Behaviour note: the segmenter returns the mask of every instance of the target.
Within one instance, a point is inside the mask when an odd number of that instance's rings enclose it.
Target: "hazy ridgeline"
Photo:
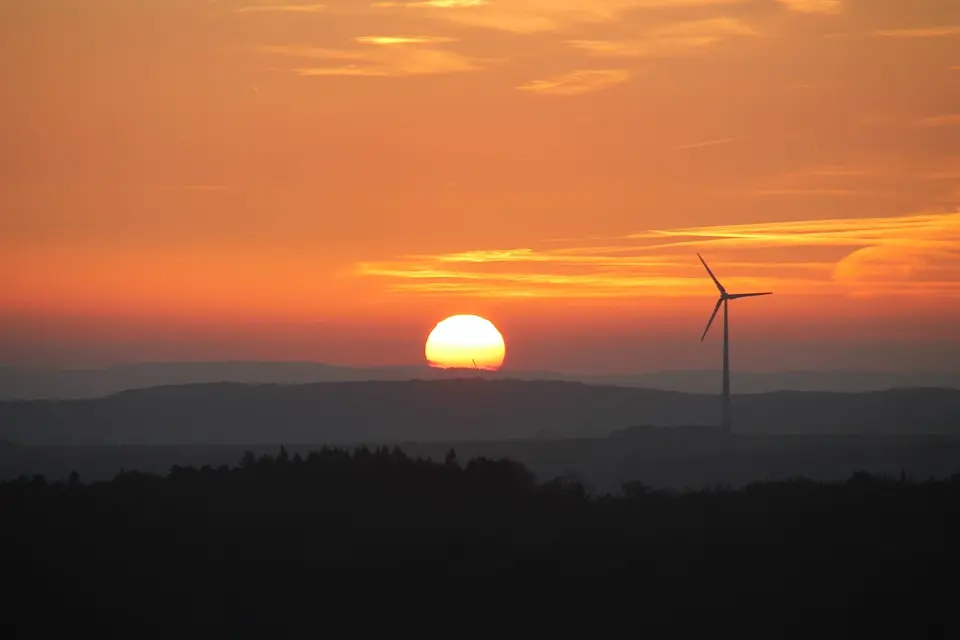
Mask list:
[[[185,633],[204,623],[232,625],[230,637],[253,637],[247,622],[276,620],[279,629],[298,624],[299,616],[279,615],[295,602],[300,606],[330,587],[314,569],[388,570],[410,578],[425,575],[565,575],[602,577],[632,584],[663,599],[647,617],[671,610],[718,606],[742,616],[769,608],[801,608],[807,616],[824,606],[857,612],[874,625],[897,621],[914,638],[950,622],[951,585],[958,568],[955,542],[960,531],[960,474],[938,481],[878,477],[858,472],[835,484],[796,479],[778,483],[754,483],[744,488],[670,492],[639,482],[626,483],[622,496],[590,496],[577,481],[562,478],[539,484],[523,465],[506,459],[474,458],[463,464],[451,450],[442,462],[408,457],[401,449],[322,449],[309,454],[245,455],[239,464],[199,468],[176,467],[161,476],[126,472],[107,482],[86,484],[77,476],[60,483],[26,477],[0,485],[3,536],[9,549],[17,549],[7,567],[7,581],[25,586],[12,621],[33,628],[92,624],[129,630],[147,627],[159,616]]]
[[[716,370],[659,371],[633,374],[581,375],[544,371],[509,370],[496,372],[455,369],[448,370],[421,366],[377,367],[345,367],[312,362],[283,362],[230,361],[226,362],[183,362],[126,364],[97,369],[44,369],[0,366],[0,400],[97,398],[129,390],[161,386],[216,383],[273,384],[289,385],[334,382],[437,380],[470,377],[494,380],[561,381],[606,386],[623,386],[657,390],[712,394],[718,392],[719,376]],[[779,391],[825,391],[851,393],[903,388],[945,388],[960,389],[960,373],[922,373],[859,371],[792,371],[759,373],[735,370],[730,373],[735,393],[765,393]]]
[[[0,479],[40,473],[55,481],[75,470],[90,480],[108,480],[121,469],[163,473],[174,465],[232,464],[248,447],[262,454],[284,444],[303,455],[320,445],[402,445],[407,453],[437,459],[453,444],[466,456],[509,457],[526,465],[542,481],[573,472],[592,490],[613,491],[620,482],[639,478],[665,487],[702,486],[721,482],[735,485],[802,475],[819,480],[843,479],[856,469],[896,476],[902,469],[916,477],[944,477],[960,469],[960,391],[945,389],[903,389],[857,394],[790,392],[734,396],[735,434],[722,438],[715,428],[688,425],[716,425],[719,404],[717,396],[563,382],[463,379],[427,381],[380,381],[286,385],[205,384],[135,390],[99,399],[0,402],[0,438],[16,444],[0,448]],[[659,425],[657,429],[632,428],[639,424]]]
[[[720,402],[716,394],[696,394],[556,381],[456,379],[322,383],[297,385],[214,383],[139,389],[95,399],[11,401],[0,402],[0,438],[27,445],[241,445],[291,443],[349,443],[369,441],[486,441],[538,437],[607,437],[612,431],[639,425],[676,426],[718,424]],[[932,389],[896,389],[866,393],[782,392],[734,395],[733,411],[735,430],[739,434],[960,435],[960,390]]]
[[[96,398],[134,389],[163,386],[228,382],[251,384],[310,384],[320,382],[345,382],[425,380],[447,380],[466,376],[495,380],[548,380],[697,393],[716,393],[719,381],[717,371],[656,371],[644,373],[615,375],[578,375],[544,371],[473,371],[437,369],[426,366],[392,367],[345,367],[313,362],[231,362],[149,362],[119,365],[98,369],[40,369],[0,366],[0,400],[11,400]],[[734,390],[739,393],[768,393],[774,391],[829,391],[847,393],[903,388],[936,387],[960,390],[960,373],[904,373],[865,371],[788,371],[761,373],[734,370],[730,375]]]

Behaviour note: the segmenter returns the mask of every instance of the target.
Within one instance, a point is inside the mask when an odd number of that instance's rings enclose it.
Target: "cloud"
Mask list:
[[[686,144],[673,147],[676,150],[687,150],[729,144],[737,141],[737,138],[726,138],[722,139],[719,139]]]
[[[474,58],[449,50],[417,46],[383,46],[397,44],[404,38],[370,37],[363,44],[377,43],[372,46],[356,49],[333,49],[281,46],[265,46],[258,49],[263,53],[308,59],[315,61],[333,61],[346,63],[339,65],[315,65],[298,67],[293,71],[302,76],[357,76],[382,77],[446,74],[479,71],[495,60]]]
[[[960,26],[937,26],[933,27],[905,29],[882,30],[875,33],[882,37],[911,38],[926,38],[947,37],[960,36]]]
[[[960,213],[940,213],[892,217],[835,219],[719,226],[711,226],[648,232],[626,236],[631,240],[658,241],[650,247],[659,250],[687,247],[726,249],[790,248],[799,247],[861,248],[880,245],[906,247],[918,250],[955,250],[960,242]]]
[[[895,295],[960,296],[960,212],[877,218],[834,219],[652,230],[603,240],[602,244],[564,240],[572,246],[543,249],[524,248],[481,250],[431,255],[409,255],[392,262],[359,264],[356,274],[385,279],[391,291],[431,295],[484,295],[498,297],[614,298],[645,295],[670,296],[703,296],[705,287],[701,265],[691,257],[694,251],[705,251],[714,269],[725,272],[725,285],[741,288],[752,287],[796,294],[845,295]],[[811,249],[836,253],[836,258],[810,261]],[[777,251],[777,259],[771,260],[770,249]]]
[[[524,34],[555,31],[583,24],[615,23],[628,11],[640,9],[667,9],[685,7],[701,7],[742,5],[749,4],[750,0],[498,0],[421,0],[408,2],[376,2],[373,7],[383,9],[411,9],[423,11],[428,16],[468,26],[486,28]]]
[[[893,170],[877,158],[864,158],[865,165],[845,164],[833,164],[815,165],[784,172],[754,190],[734,191],[729,194],[734,197],[741,196],[767,198],[783,197],[830,198],[888,198],[898,195],[888,189],[877,190],[876,185],[876,178],[882,174],[889,175]],[[889,180],[885,179],[881,184],[890,185]],[[865,182],[868,177],[871,181]]]
[[[754,194],[760,196],[801,196],[824,197],[843,197],[882,196],[887,194],[879,194],[873,191],[849,189],[828,189],[806,188],[798,188],[796,189],[767,189],[757,190]]]
[[[860,177],[869,175],[873,172],[857,167],[850,167],[842,165],[827,165],[790,172],[785,176],[792,178],[817,177]]]
[[[486,0],[416,0],[408,2],[378,2],[373,4],[372,7],[387,8],[395,7],[412,8],[422,7],[447,9],[452,8],[475,7],[488,4]]]
[[[855,250],[836,265],[833,274],[834,281],[847,288],[849,293],[857,297],[883,297],[904,292],[896,290],[908,286],[913,294],[960,296],[960,287],[955,286],[960,276],[960,249],[941,248],[931,249],[925,247],[896,244],[886,245],[882,244]]]
[[[586,51],[591,55],[601,57],[631,57],[640,58],[678,56],[715,44],[731,37],[756,35],[756,31],[741,20],[734,18],[713,18],[700,20],[687,21],[661,26],[646,30],[636,39],[613,41],[601,40],[568,40],[567,44]]]
[[[776,0],[781,4],[794,11],[809,14],[816,14],[835,15],[843,12],[843,3],[839,0]]]
[[[190,192],[203,193],[224,192],[233,189],[229,186],[216,184],[195,184],[193,185],[181,185],[162,188],[161,191],[168,192]]]
[[[924,118],[918,121],[917,125],[921,127],[928,128],[945,126],[960,125],[960,113],[952,114]]]
[[[457,42],[457,38],[422,36],[411,37],[399,36],[363,36],[356,38],[356,41],[362,44],[373,44],[389,46],[394,45],[421,44],[433,44]]]
[[[955,181],[960,182],[960,170],[953,171],[934,171],[920,176],[920,179],[932,181]]]
[[[279,5],[264,4],[260,5],[248,5],[237,8],[236,11],[241,13],[256,12],[300,13],[316,13],[325,12],[327,9],[326,5],[320,4],[285,4]]]
[[[547,79],[532,81],[517,87],[519,90],[551,95],[568,96],[573,96],[605,89],[626,82],[630,77],[630,72],[622,69],[606,70],[596,70],[588,69],[574,71]]]

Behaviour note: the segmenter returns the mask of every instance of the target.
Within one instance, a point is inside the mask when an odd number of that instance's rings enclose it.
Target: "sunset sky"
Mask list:
[[[498,325],[508,345],[505,368],[600,372],[719,367],[719,332],[698,342],[717,295],[695,254],[701,253],[730,291],[775,291],[775,296],[731,302],[732,367],[741,370],[832,369],[955,370],[960,358],[960,4],[955,0],[432,0],[410,2],[219,0],[0,0],[0,155],[0,364],[83,366],[147,360],[290,359],[357,365],[421,364],[425,337],[440,319],[458,312],[483,315]]]

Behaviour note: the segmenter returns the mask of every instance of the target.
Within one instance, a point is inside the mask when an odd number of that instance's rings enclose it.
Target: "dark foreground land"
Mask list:
[[[100,628],[133,637],[161,622],[178,628],[178,637],[196,637],[203,625],[214,625],[227,637],[263,637],[250,623],[258,621],[311,632],[330,614],[319,594],[344,587],[344,575],[329,570],[363,570],[352,577],[368,580],[372,572],[392,572],[407,582],[407,592],[443,584],[420,579],[430,576],[582,576],[568,587],[585,593],[605,587],[629,597],[645,621],[668,611],[718,607],[754,621],[765,609],[793,608],[797,622],[826,607],[859,614],[874,627],[906,637],[949,637],[958,565],[954,548],[960,532],[960,473],[940,480],[916,481],[854,473],[842,482],[822,483],[799,479],[727,489],[676,492],[658,490],[635,481],[624,485],[622,495],[591,496],[575,481],[560,479],[538,484],[524,465],[505,459],[476,458],[462,465],[452,451],[442,463],[409,457],[398,449],[322,449],[305,455],[244,456],[239,465],[198,468],[176,467],[163,476],[126,472],[107,482],[84,484],[75,476],[61,483],[26,477],[0,485],[7,585],[17,585],[10,620],[21,630]],[[302,607],[305,594],[314,599],[302,626],[283,611]],[[688,619],[711,631],[712,617]],[[762,637],[780,636],[767,627]]]

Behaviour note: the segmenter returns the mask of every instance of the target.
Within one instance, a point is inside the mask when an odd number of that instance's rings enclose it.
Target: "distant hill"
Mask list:
[[[0,400],[27,399],[65,399],[101,397],[127,390],[160,386],[226,382],[262,384],[303,384],[324,382],[399,381],[416,379],[437,380],[457,378],[467,374],[493,380],[553,380],[609,386],[623,386],[693,393],[718,393],[720,386],[720,370],[698,371],[668,371],[618,375],[582,375],[542,371],[522,371],[480,372],[459,370],[449,371],[420,366],[353,368],[310,362],[185,362],[128,364],[88,370],[31,369],[0,366]],[[732,375],[733,390],[738,393],[762,393],[774,391],[817,391],[858,392],[902,388],[931,387],[960,389],[960,373],[900,373],[841,371],[793,371],[766,373],[734,371]]]
[[[10,401],[0,402],[0,437],[26,445],[57,444],[185,444],[348,443],[363,441],[482,441],[537,437],[606,437],[614,431],[642,424],[665,426],[716,424],[719,414],[718,396],[555,381],[490,380],[465,378],[449,380],[379,381],[276,385],[221,383],[161,387],[130,391],[99,399]],[[930,388],[894,390],[853,394],[818,392],[782,392],[734,396],[734,428],[741,433],[905,434],[924,433],[960,433],[960,391]]]

